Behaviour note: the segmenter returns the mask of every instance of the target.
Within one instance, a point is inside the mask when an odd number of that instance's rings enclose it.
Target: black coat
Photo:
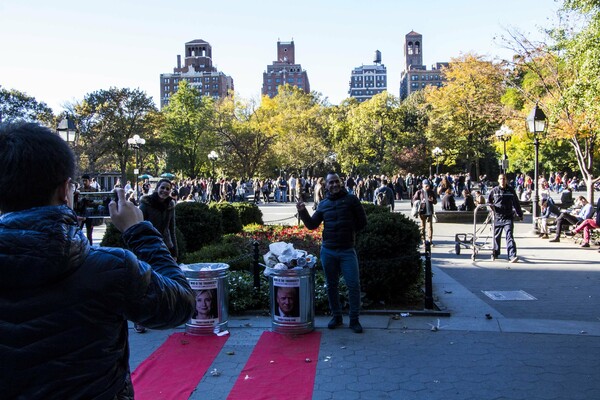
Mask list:
[[[355,243],[355,233],[366,226],[367,222],[366,214],[360,202],[356,196],[348,194],[345,189],[341,189],[339,193],[335,195],[327,194],[327,197],[320,202],[315,212],[311,217],[306,209],[299,212],[300,217],[308,229],[316,229],[324,221],[323,235],[323,246],[330,249],[346,249],[354,247]]]
[[[138,223],[124,232],[123,239],[131,250],[91,247],[82,232],[78,229],[75,214],[65,206],[48,206],[5,214],[0,217],[0,396],[4,399],[110,399],[133,398],[129,373],[128,318],[150,328],[170,328],[178,326],[190,318],[195,308],[194,294],[181,271],[170,255],[159,233],[147,222]]]

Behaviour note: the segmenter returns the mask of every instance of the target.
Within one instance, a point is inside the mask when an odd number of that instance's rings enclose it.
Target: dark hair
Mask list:
[[[173,187],[173,183],[169,179],[163,178],[158,181],[156,185],[156,188],[159,188],[161,184],[165,182],[169,184],[172,188]]]
[[[86,174],[82,175],[81,179],[84,180],[82,179],[90,180],[90,175]]]
[[[0,124],[0,187],[6,188],[0,192],[0,211],[5,212],[17,211],[50,204],[56,189],[74,174],[75,165],[73,153],[67,143],[56,134],[49,129],[36,123],[17,122]],[[22,191],[17,189],[25,183],[35,182],[35,190],[31,190],[24,196]]]

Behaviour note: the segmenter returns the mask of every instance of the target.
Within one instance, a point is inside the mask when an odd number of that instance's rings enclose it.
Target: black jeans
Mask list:
[[[494,219],[494,247],[493,251],[495,257],[498,257],[500,253],[502,232],[504,231],[505,235],[507,254],[509,259],[513,258],[517,256],[517,249],[513,234],[514,228],[514,224],[512,219]]]
[[[556,234],[555,238],[560,238],[561,230],[564,224],[565,225],[567,226],[572,225],[577,225],[579,222],[579,218],[568,213],[566,213],[562,212],[556,220]]]

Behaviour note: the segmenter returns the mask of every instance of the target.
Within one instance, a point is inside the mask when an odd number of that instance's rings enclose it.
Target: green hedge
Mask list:
[[[107,227],[104,235],[100,244],[100,246],[106,247],[110,247],[127,248],[123,241],[121,232],[110,222],[107,222]],[[179,258],[185,255],[186,251],[186,243],[184,237],[182,233],[178,227],[176,227],[176,237],[178,248],[179,254]]]
[[[181,230],[187,247],[187,252],[194,252],[206,245],[220,241],[223,233],[222,219],[221,214],[218,210],[209,208],[206,204],[197,202],[182,202],[177,204],[175,211],[177,228]]]
[[[105,233],[101,241],[100,246],[107,247],[111,247],[126,248],[125,244],[123,241],[121,232],[115,227],[113,223],[107,221],[107,225]]]
[[[269,289],[268,278],[261,273],[260,278],[261,282],[259,291],[255,293],[254,286],[254,278],[252,273],[247,271],[230,271],[228,275],[229,295],[229,312],[233,314],[238,314],[248,310],[269,310]]]
[[[367,215],[369,215],[377,213],[382,213],[388,215],[392,212],[391,211],[389,207],[385,207],[376,205],[371,202],[367,202],[363,201],[361,203]]]
[[[356,248],[359,260],[361,279],[361,287],[368,299],[372,302],[391,304],[404,301],[408,298],[415,295],[414,291],[421,281],[422,275],[421,260],[419,251],[420,239],[419,229],[415,222],[400,213],[384,213],[376,212],[368,215],[368,223],[365,229],[357,235]]]
[[[242,225],[255,224],[263,225],[263,214],[259,207],[255,203],[247,202],[236,202],[232,203],[233,207],[237,210]]]
[[[195,252],[186,254],[185,263],[189,264],[196,263],[210,263],[217,262],[229,264],[231,270],[244,270],[248,271],[252,270],[254,264],[253,253],[250,244],[240,246],[240,244],[228,242],[221,242],[223,243],[210,244]]]
[[[242,232],[242,223],[237,209],[231,204],[227,202],[222,203],[211,203],[209,207],[210,209],[214,209],[220,212],[222,221],[223,233],[228,234]]]

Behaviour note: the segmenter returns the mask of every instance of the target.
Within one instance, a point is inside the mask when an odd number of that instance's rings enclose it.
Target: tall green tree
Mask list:
[[[393,173],[396,167],[393,156],[397,153],[396,146],[401,130],[402,116],[399,109],[399,99],[387,92],[383,92],[360,104],[348,103],[346,107],[346,121],[342,124],[334,137],[333,147],[337,156],[337,160],[344,172],[351,173],[358,172],[362,174],[377,173]]]
[[[0,121],[7,122],[18,120],[33,122],[40,122],[53,129],[56,129],[56,122],[53,116],[52,109],[42,102],[38,102],[34,97],[29,96],[25,93],[14,89],[9,90],[0,86]]]
[[[327,139],[325,104],[316,92],[306,93],[300,88],[286,84],[279,87],[277,95],[273,98],[263,97],[261,107],[270,118],[270,122],[278,138],[273,146],[273,155],[278,161],[278,165],[286,167],[286,169],[299,171],[311,168],[322,162],[327,154],[326,137]]]
[[[81,103],[75,106],[79,123],[81,140],[83,144],[82,152],[89,159],[91,169],[95,172],[99,162],[107,167],[114,166],[120,171],[122,181],[126,181],[127,164],[133,160],[133,153],[128,144],[128,139],[137,134],[147,140],[153,137],[157,110],[151,98],[144,92],[138,89],[120,88],[111,88],[107,90],[100,90],[86,95]],[[147,149],[141,148],[141,154]]]
[[[216,119],[216,132],[221,164],[228,166],[224,172],[244,178],[254,177],[258,174],[266,174],[267,170],[268,160],[271,155],[272,147],[277,138],[271,123],[272,112],[266,108],[257,106],[255,102],[231,97],[224,99],[217,104]]]
[[[207,155],[215,145],[215,102],[211,96],[202,96],[199,90],[184,80],[179,83],[178,91],[170,98],[169,104],[163,110],[164,125],[160,136],[167,148],[167,168],[174,171],[181,171],[184,176],[194,177],[199,176],[202,170],[207,171],[208,161]]]

